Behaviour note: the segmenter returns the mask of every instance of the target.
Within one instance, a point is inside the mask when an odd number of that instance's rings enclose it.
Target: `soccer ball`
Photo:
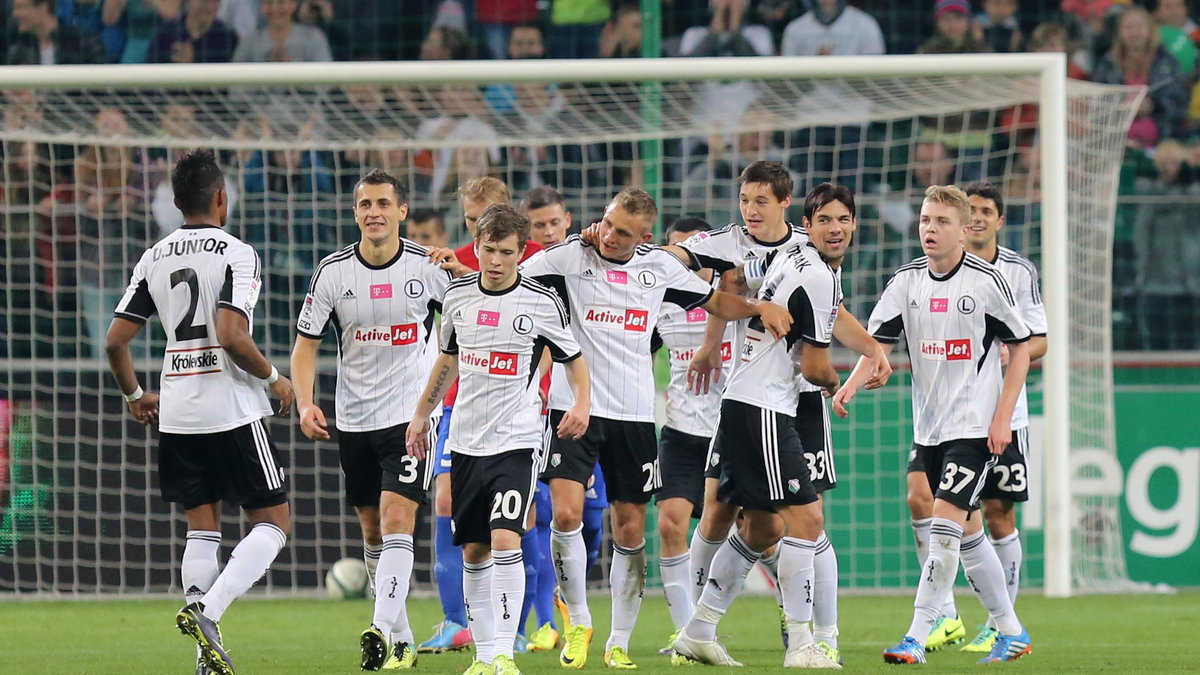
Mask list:
[[[326,574],[325,581],[326,591],[329,597],[337,599],[358,599],[366,597],[368,590],[369,578],[365,564],[361,559],[351,558],[343,558],[335,563]]]

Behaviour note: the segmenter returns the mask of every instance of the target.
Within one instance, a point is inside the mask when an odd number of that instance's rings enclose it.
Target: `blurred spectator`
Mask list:
[[[906,174],[894,178],[890,187],[896,190],[886,195],[880,209],[880,216],[892,233],[900,235],[902,241],[910,238],[911,228],[917,221],[920,204],[925,190],[930,185],[945,185],[955,183],[956,165],[950,150],[940,141],[925,140],[917,143],[907,164],[908,170]],[[892,239],[890,234],[884,233],[885,238]]]
[[[262,24],[262,17],[260,13],[260,0],[221,0],[217,18],[223,23],[231,28],[237,33],[239,40],[243,40],[255,33]]]
[[[1112,0],[1062,0],[1061,5],[1062,14],[1059,20],[1068,31],[1068,47],[1072,52],[1072,59],[1077,61],[1084,70],[1090,73],[1099,59],[1111,46],[1111,26],[1125,5]]]
[[[4,128],[11,130],[26,129],[36,129],[42,126],[44,119],[44,112],[42,107],[43,97],[42,93],[37,90],[29,89],[10,89],[3,92],[3,99],[4,103],[2,120]]]
[[[754,4],[752,11],[756,13],[758,21],[771,32],[773,45],[781,45],[785,29],[797,18],[803,13],[808,2],[802,4],[800,0],[760,0]]]
[[[61,22],[54,13],[54,0],[12,0],[12,15],[17,34],[11,39],[7,54],[7,65],[99,64],[107,61],[107,53],[98,36]]]
[[[276,62],[299,61],[319,62],[332,60],[332,55],[326,36],[319,28],[297,23],[293,20],[297,7],[296,0],[262,0],[260,9],[267,25],[240,41],[234,53],[234,62]]]
[[[980,37],[971,32],[970,5],[967,0],[938,0],[934,10],[935,35],[918,48],[918,53],[927,54],[976,53],[991,51],[991,47]]]
[[[313,0],[300,6],[299,15],[302,21],[321,28],[326,33],[335,61],[396,60],[408,58],[407,49],[416,46],[416,40],[397,36],[419,35],[423,32],[426,13],[421,4],[430,5],[430,0],[398,2],[380,2],[376,0]],[[413,15],[410,22],[421,27],[409,33],[405,15]]]
[[[1049,22],[1039,25],[1031,34],[1027,46],[1028,50],[1034,52],[1066,52],[1068,48],[1066,28],[1057,23]],[[1068,78],[1084,80],[1088,79],[1088,73],[1073,60],[1068,60]]]
[[[150,47],[149,63],[215,63],[231,61],[238,42],[237,33],[216,18],[220,0],[186,0],[186,12],[183,18],[167,22],[161,26]]]
[[[1005,53],[1021,51],[1023,36],[1017,17],[1018,0],[983,0],[983,11],[976,16],[973,30],[977,31],[977,36],[989,45],[994,52]]]
[[[104,24],[111,30],[119,31],[125,40],[119,59],[121,63],[147,63],[150,45],[160,25],[165,22],[179,19],[182,14],[182,0],[104,0],[102,15]]]
[[[1009,145],[1031,146],[1037,129],[1039,107],[1035,104],[1022,104],[1008,109],[1002,113],[998,130],[1009,136]],[[1027,46],[1030,52],[1066,52],[1066,30],[1062,25],[1055,23],[1042,23],[1031,33]],[[1088,79],[1087,74],[1074,61],[1068,60],[1067,71],[1068,78],[1084,80]]]
[[[183,225],[183,215],[175,205],[173,188],[170,179],[170,170],[183,152],[177,148],[164,148],[157,153],[153,166],[151,207],[155,228],[151,234],[152,238],[159,239]],[[163,107],[163,113],[160,123],[160,138],[179,140],[196,139],[205,135],[196,123],[196,105],[181,103],[169,103]],[[230,213],[237,213],[236,209],[240,192],[237,182],[226,172],[224,181],[228,199]]]
[[[56,0],[54,11],[60,22],[74,26],[84,32],[99,36],[108,54],[108,61],[115,62],[120,60],[125,43],[125,35],[123,26],[109,26],[104,23],[102,8],[105,0]]]
[[[412,161],[417,172],[429,182],[429,193],[426,198],[435,206],[439,205],[444,197],[453,194],[459,186],[475,178],[488,175],[500,160],[500,149],[495,143],[498,133],[488,121],[486,107],[474,85],[445,85],[436,93],[440,116],[422,121],[416,130],[415,137],[422,140],[447,141],[478,140],[480,145],[472,147],[431,147],[420,152]]]
[[[877,55],[885,53],[885,42],[879,25],[875,18],[859,9],[849,5],[847,0],[815,0],[812,9],[789,24],[783,34],[781,52],[785,56],[841,55]]]
[[[489,59],[505,59],[511,46],[510,35],[516,25],[532,23],[538,19],[537,0],[475,0],[475,18],[482,32],[483,50]]]
[[[602,58],[637,58],[641,56],[642,40],[642,19],[640,7],[636,4],[622,4],[611,19],[604,24],[599,36],[598,51],[594,53],[580,53],[576,58],[598,56]],[[583,31],[582,25],[578,30]]]
[[[1200,345],[1196,337],[1200,323],[1200,239],[1195,234],[1195,219],[1191,209],[1181,208],[1181,203],[1191,201],[1197,194],[1197,168],[1187,163],[1193,151],[1174,141],[1166,140],[1159,144],[1154,157],[1159,177],[1153,190],[1160,198],[1139,206],[1133,242],[1136,260],[1137,286],[1139,290],[1139,326],[1143,349],[1195,349]]]
[[[746,0],[711,0],[712,17],[709,26],[693,26],[683,33],[679,47],[680,56],[772,56],[776,54],[770,31],[765,26],[745,23],[747,6]]]
[[[437,248],[448,247],[449,239],[445,223],[445,217],[441,212],[434,209],[413,209],[404,225],[405,238],[427,248]]]
[[[737,178],[746,166],[760,160],[784,161],[784,152],[774,142],[771,128],[776,122],[767,111],[752,107],[747,110],[738,124],[743,130],[734,134],[715,134],[708,139],[708,150],[701,161],[691,168],[684,181],[686,213],[702,214],[712,222],[727,222],[735,211],[738,186]],[[800,185],[800,177],[793,174],[794,185]]]
[[[602,48],[602,31],[614,32],[609,22],[613,12],[608,0],[551,0],[549,40],[549,53],[552,58],[593,58],[604,55]],[[638,54],[640,54],[640,11],[636,3],[632,6],[637,13],[636,25]],[[622,32],[631,32],[630,26],[622,26]],[[633,18],[626,18],[626,24],[634,22]],[[620,42],[629,43],[627,35]],[[625,10],[624,6],[617,11]]]
[[[1190,16],[1186,0],[1158,0],[1154,13],[1154,17],[1160,26],[1171,26],[1185,32],[1193,41],[1200,37],[1200,28]]]
[[[1153,16],[1157,24],[1162,44],[1166,51],[1177,59],[1185,76],[1190,80],[1194,75],[1197,59],[1197,48],[1189,31],[1184,28],[1188,19],[1186,5],[1182,0],[1164,0],[1159,2]],[[1169,24],[1164,18],[1174,22]]]
[[[1119,18],[1117,36],[1113,47],[1098,63],[1092,74],[1093,81],[1109,84],[1146,85],[1149,91],[1129,131],[1129,142],[1139,147],[1149,147],[1164,139],[1177,137],[1187,112],[1188,94],[1179,62],[1162,47],[1160,36],[1147,12],[1142,7],[1130,5]]]
[[[426,36],[421,46],[420,55],[420,60],[462,60],[470,57],[470,44],[467,35],[460,30],[446,26],[434,26]]]
[[[541,26],[535,22],[512,26],[507,45],[507,58],[514,59],[545,58],[546,52],[544,36]]]

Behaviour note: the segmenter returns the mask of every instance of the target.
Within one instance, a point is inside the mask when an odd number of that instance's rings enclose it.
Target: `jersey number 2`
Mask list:
[[[196,271],[190,268],[182,268],[172,272],[169,278],[172,289],[182,283],[187,284],[189,291],[189,306],[179,323],[175,328],[175,336],[177,342],[208,338],[208,332],[206,324],[193,325],[199,298],[199,286]]]

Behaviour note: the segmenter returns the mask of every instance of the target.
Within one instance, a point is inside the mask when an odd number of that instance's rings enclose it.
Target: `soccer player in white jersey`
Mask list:
[[[1003,198],[998,188],[989,182],[969,184],[964,190],[970,202],[971,220],[966,236],[966,249],[997,267],[1011,286],[1019,310],[1033,334],[1029,341],[1030,360],[1041,358],[1047,349],[1045,312],[1041,298],[1036,267],[1032,262],[1010,249],[998,245],[998,232],[1004,225]],[[1019,588],[1022,548],[1016,527],[1015,503],[1028,501],[1028,412],[1026,391],[1022,388],[1012,420],[1013,440],[990,472],[980,499],[990,541],[1005,571],[1005,588],[1011,600],[1015,603]],[[909,460],[907,480],[908,500],[920,564],[924,565],[928,550],[934,498],[924,472],[925,455],[917,447]],[[951,591],[926,645],[927,652],[965,640],[966,632]],[[961,651],[989,653],[994,643],[997,633],[989,621]],[[1004,366],[1006,354],[1002,347],[1001,359]]]
[[[572,317],[572,328],[593,371],[593,418],[587,434],[580,440],[553,438],[544,478],[550,484],[554,515],[551,546],[563,596],[569,610],[571,627],[566,634],[559,664],[576,670],[585,666],[593,622],[587,606],[585,583],[585,553],[580,521],[585,487],[598,458],[604,475],[611,509],[614,555],[610,574],[613,608],[612,631],[606,644],[605,663],[610,667],[626,669],[637,667],[628,655],[628,643],[640,608],[646,567],[644,533],[646,505],[661,485],[654,426],[654,383],[649,345],[651,335],[664,300],[690,310],[700,307],[727,320],[759,315],[768,329],[782,335],[791,325],[791,316],[780,307],[714,290],[670,253],[648,244],[658,211],[653,198],[643,190],[630,188],[619,193],[607,206],[600,226],[598,246],[592,247],[577,236],[532,258],[522,266],[525,274],[559,290]],[[572,402],[557,378],[552,381],[549,402],[551,421],[557,421]]]
[[[809,427],[824,427],[822,414],[802,402],[803,384],[811,383],[830,393],[839,381],[827,351],[842,300],[840,276],[841,263],[856,227],[853,197],[847,188],[824,184],[810,192],[805,205],[808,242],[791,244],[775,255],[758,292],[760,298],[786,307],[796,321],[784,340],[769,341],[752,319],[739,347],[738,366],[728,380],[711,453],[720,456],[721,474],[717,497],[723,504],[742,508],[746,525],[721,545],[712,560],[710,574],[691,620],[675,641],[676,655],[715,665],[739,665],[716,639],[717,624],[733,601],[750,570],[768,548],[778,543],[778,576],[787,633],[786,667],[839,669],[837,661],[817,644],[809,624],[813,616],[814,557],[823,533],[823,517],[806,444],[813,441]],[[816,419],[797,420],[799,413]],[[803,380],[794,374],[794,362]],[[826,441],[821,433],[822,452]]]
[[[691,518],[700,518],[704,491],[706,460],[716,424],[724,381],[715,382],[706,395],[695,393],[687,385],[687,370],[695,350],[701,346],[707,323],[707,312],[700,308],[688,311],[669,303],[663,305],[655,333],[667,351],[670,378],[666,394],[666,421],[661,431],[658,448],[658,460],[663,479],[662,488],[655,497],[660,544],[659,564],[663,580],[663,587],[674,628],[666,648],[660,653],[672,653],[675,638],[690,618],[701,588],[690,581],[688,537]],[[698,233],[711,231],[711,226],[700,218],[678,218],[667,230],[667,245],[676,245]],[[722,361],[732,360],[734,325],[728,325],[721,347]],[[702,278],[713,279],[713,270],[701,270]]]
[[[439,403],[456,374],[460,376],[459,393],[447,443],[452,453],[451,484],[455,543],[463,547],[463,587],[468,621],[476,647],[476,658],[465,675],[519,675],[512,653],[526,581],[519,540],[525,528],[542,454],[538,366],[542,349],[547,348],[555,362],[564,363],[574,402],[556,426],[559,435],[578,439],[589,428],[590,388],[587,366],[569,326],[567,310],[554,292],[516,271],[529,233],[529,220],[507,205],[493,205],[478,220],[476,243],[481,272],[452,281],[444,297],[441,340],[442,349],[406,435],[410,454],[421,459],[430,450],[427,418]]]
[[[885,347],[895,344],[905,332],[912,370],[912,400],[915,450],[924,456],[927,481],[935,496],[928,555],[920,575],[913,619],[902,641],[883,653],[885,662],[907,664],[926,662],[925,642],[941,614],[942,605],[953,584],[960,559],[969,580],[1000,634],[984,663],[1014,660],[1030,651],[1030,638],[1020,623],[1004,586],[1004,572],[993,548],[986,543],[977,503],[991,470],[1012,441],[1011,418],[1028,372],[1030,331],[1016,305],[1012,290],[998,269],[963,248],[970,217],[968,197],[955,186],[929,186],[922,204],[918,231],[924,255],[897,269],[869,317],[869,330]],[[864,373],[861,362],[834,398],[835,412],[842,416]],[[1008,344],[1009,364],[1002,376],[1000,361],[1001,342]]]
[[[263,576],[285,543],[291,528],[284,473],[263,418],[273,414],[266,391],[280,399],[278,414],[288,415],[293,397],[291,384],[256,347],[250,332],[260,287],[260,263],[255,250],[224,230],[228,202],[223,175],[211,151],[189,151],[178,161],[171,174],[175,203],[184,216],[184,225],[147,250],[137,264],[107,334],[107,351],[110,367],[133,416],[143,424],[159,423],[159,477],[163,499],[183,507],[189,525],[180,574],[187,604],[176,616],[176,625],[199,645],[197,671],[233,675],[233,664],[224,649],[218,624],[229,606]],[[156,311],[168,338],[162,364],[161,395],[145,392],[138,382],[128,345]],[[220,571],[221,513],[223,501],[241,506],[252,526]]]
[[[357,512],[363,532],[364,552],[374,596],[373,622],[360,636],[362,670],[413,668],[417,653],[405,605],[413,564],[413,536],[418,508],[426,502],[432,474],[432,462],[407,455],[403,438],[427,376],[427,357],[435,315],[451,276],[428,259],[426,249],[400,237],[399,230],[408,208],[405,190],[396,178],[378,169],[363,176],[355,187],[353,215],[360,231],[360,241],[324,258],[314,273],[297,321],[297,336],[291,360],[302,432],[312,440],[330,440],[325,414],[314,400],[317,349],[332,325],[338,338],[338,368],[335,401],[339,456],[346,484],[347,501]]]

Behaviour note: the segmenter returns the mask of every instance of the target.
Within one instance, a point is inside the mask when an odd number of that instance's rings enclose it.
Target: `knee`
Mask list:
[[[1016,529],[1015,509],[1008,505],[998,501],[988,500],[984,503],[984,517],[990,537],[994,539],[999,539],[1011,535]]]
[[[678,543],[686,542],[689,524],[689,519],[685,517],[681,518],[679,513],[672,510],[659,509],[658,528],[661,539],[665,542]]]
[[[782,520],[778,518],[760,518],[746,521],[746,525],[739,529],[739,533],[746,545],[756,552],[763,552],[782,538],[784,531]]]
[[[914,519],[922,519],[931,517],[933,509],[933,497],[927,489],[916,488],[910,487],[907,494],[907,503],[911,514]]]
[[[706,505],[698,528],[702,536],[709,541],[717,541],[726,538],[737,516],[737,509],[719,501],[712,501]]]
[[[435,514],[439,517],[448,517],[452,515],[452,500],[450,490],[449,481],[438,481],[435,497]]]
[[[644,523],[645,514],[644,508],[612,508],[612,530],[614,541],[624,547],[635,547],[643,543],[645,534]]]
[[[553,520],[552,525],[555,530],[562,532],[573,531],[580,528],[582,524],[582,509],[577,507],[573,504],[561,503],[557,503],[553,505]]]

